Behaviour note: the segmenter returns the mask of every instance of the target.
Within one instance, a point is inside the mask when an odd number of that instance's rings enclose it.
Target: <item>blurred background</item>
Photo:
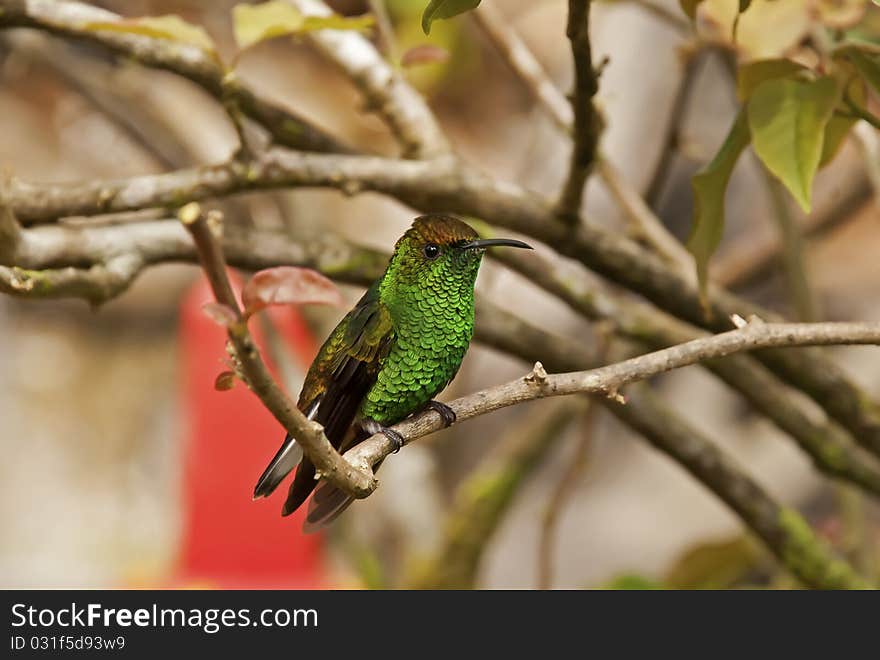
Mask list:
[[[302,537],[299,520],[280,517],[282,495],[251,503],[252,486],[284,434],[244,387],[215,392],[213,378],[223,369],[224,333],[198,310],[209,298],[199,270],[191,265],[164,265],[148,269],[127,293],[95,310],[80,301],[0,301],[0,587],[200,586],[399,587],[428,584],[444,556],[450,512],[473,493],[511,435],[546,435],[478,556],[471,585],[482,588],[683,587],[794,586],[719,500],[606,413],[574,402],[543,401],[487,415],[419,441],[386,461],[377,493],[354,506],[323,536]],[[77,182],[150,173],[227,159],[237,140],[220,105],[184,79],[112,59],[102,51],[23,29],[0,33],[0,168],[28,182]],[[601,149],[678,237],[687,236],[692,208],[690,177],[716,152],[738,109],[724,51],[735,0],[706,0],[695,35],[676,1],[594,2],[592,25],[594,61],[606,58],[598,99],[608,122]],[[448,60],[406,69],[405,76],[425,94],[451,140],[467,160],[499,177],[554,195],[568,165],[568,143],[510,71],[472,15],[436,22],[429,38],[419,28],[425,0],[385,0],[395,43],[381,45],[392,59],[425,42],[448,50]],[[737,458],[775,498],[798,507],[827,539],[869,571],[880,566],[880,507],[822,478],[786,437],[712,377],[693,366],[654,381],[662,397]],[[876,191],[880,158],[876,132],[859,130],[817,180],[813,214],[791,212],[806,236],[805,265],[817,318],[880,320],[880,237]],[[251,48],[239,62],[238,75],[264,95],[356,145],[393,155],[395,143],[344,77],[302,40],[279,39]],[[751,153],[736,170],[727,197],[727,230],[712,271],[715,278],[763,304],[795,316],[799,308],[776,257],[779,237],[771,189]],[[225,202],[228,221],[309,237],[328,230],[386,252],[411,221],[413,212],[378,196],[297,190],[243,195]],[[799,56],[804,40],[825,30],[856,30],[863,39],[880,40],[880,7],[852,0],[755,0],[760,12],[741,17],[739,57]],[[561,90],[571,86],[571,53],[564,35],[567,5],[563,0],[494,0],[491,7],[520,35]],[[258,330],[279,375],[294,396],[316,347],[341,316],[339,309],[276,310]],[[557,333],[592,345],[598,336],[586,321],[515,274],[487,262],[477,284],[484,297]],[[227,58],[235,51],[230,17],[233,1],[131,0],[92,3],[127,16],[177,14],[206,28]],[[520,376],[531,366],[475,343],[445,400]],[[855,380],[880,397],[880,353],[872,348],[848,348],[832,351]],[[586,193],[587,217],[612,229],[625,224],[606,188],[591,180]],[[342,14],[363,15],[376,3],[343,0],[329,3]],[[351,303],[361,291],[343,287]]]

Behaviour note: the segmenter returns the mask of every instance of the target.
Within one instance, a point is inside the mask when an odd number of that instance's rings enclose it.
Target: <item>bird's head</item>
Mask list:
[[[482,257],[488,247],[505,246],[531,249],[529,245],[521,241],[510,239],[480,239],[476,231],[468,225],[455,217],[439,214],[428,214],[416,218],[409,230],[397,241],[383,284],[383,298],[403,300],[416,296],[419,291],[427,290],[457,293],[463,295],[472,291]]]

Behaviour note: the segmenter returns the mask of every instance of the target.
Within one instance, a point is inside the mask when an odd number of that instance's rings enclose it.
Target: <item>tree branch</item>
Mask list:
[[[56,269],[30,270],[17,267],[0,266],[0,292],[18,297],[39,298],[81,298],[96,306],[123,293],[143,267],[143,263],[135,255],[114,257],[103,263],[84,268],[67,267]]]
[[[401,190],[417,188],[423,176],[453,176],[452,163],[445,161],[406,161],[365,156],[331,155],[295,152],[276,149],[261,153],[249,162],[233,160],[218,164],[111,181],[97,181],[79,185],[56,184],[36,185],[13,179],[8,185],[7,200],[23,224],[51,222],[60,217],[116,213],[155,207],[173,207],[183,202],[198,201],[245,191],[292,187],[335,187],[349,194],[371,189],[378,190],[396,188]]]
[[[198,258],[191,239],[180,223],[170,219],[111,225],[83,226],[63,224],[30,228],[21,231],[14,250],[10,252],[11,243],[1,238],[4,224],[0,223],[0,263],[7,266],[3,276],[8,292],[27,297],[85,297],[96,305],[119,294],[149,265],[176,262],[195,262]],[[250,232],[234,231],[223,233],[222,242],[224,251],[233,265],[250,271],[284,264],[310,267],[338,280],[360,285],[368,284],[382,274],[387,262],[387,253],[355,246],[328,231],[307,242],[299,242],[280,232]],[[115,283],[109,281],[106,265],[112,262],[118,279]],[[84,290],[73,285],[78,280],[88,287],[90,296],[81,295]]]
[[[604,124],[595,104],[595,96],[598,91],[598,75],[593,66],[589,33],[589,22],[590,0],[569,0],[569,13],[566,33],[571,43],[575,73],[574,88],[571,101],[574,115],[574,140],[567,179],[563,187],[557,206],[558,215],[570,225],[576,224],[579,219],[585,183],[596,157],[599,138]]]

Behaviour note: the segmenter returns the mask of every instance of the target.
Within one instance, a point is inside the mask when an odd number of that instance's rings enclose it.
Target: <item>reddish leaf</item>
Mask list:
[[[401,67],[407,67],[444,62],[449,59],[449,52],[441,47],[430,44],[421,44],[406,51],[401,58]]]
[[[214,389],[218,391],[226,391],[230,390],[235,386],[236,376],[234,372],[230,371],[225,371],[218,374],[214,382]]]
[[[235,311],[228,306],[217,302],[203,304],[202,310],[208,317],[219,325],[228,328],[238,320]]]
[[[246,315],[250,315],[270,305],[311,304],[325,304],[341,306],[344,301],[336,286],[328,279],[314,270],[296,267],[282,266],[259,271],[245,284],[242,295]]]

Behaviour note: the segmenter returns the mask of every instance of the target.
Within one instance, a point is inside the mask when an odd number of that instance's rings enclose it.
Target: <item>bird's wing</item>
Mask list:
[[[330,335],[321,348],[307,375],[297,406],[323,426],[326,435],[335,448],[341,446],[363,398],[376,378],[382,360],[386,355],[394,336],[390,312],[379,300],[377,286],[369,290]],[[255,497],[268,495],[294,467],[286,457],[294,454],[295,440],[288,436],[275,458],[259,481],[255,490]],[[301,464],[292,483],[282,513],[287,516],[303,502],[315,485],[315,467],[306,459]]]

